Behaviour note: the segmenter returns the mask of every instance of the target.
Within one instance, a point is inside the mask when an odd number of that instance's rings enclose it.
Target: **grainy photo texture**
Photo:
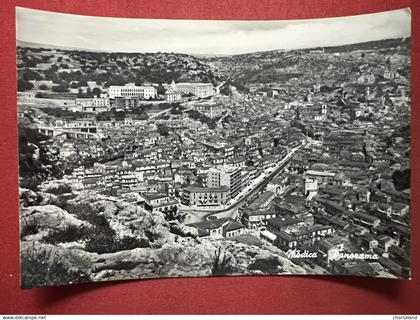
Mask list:
[[[347,275],[410,279],[410,9],[356,16],[308,20],[272,21],[216,21],[129,19],[80,16],[17,8],[17,96],[19,159],[21,287],[26,288],[98,281],[149,278],[256,275]]]

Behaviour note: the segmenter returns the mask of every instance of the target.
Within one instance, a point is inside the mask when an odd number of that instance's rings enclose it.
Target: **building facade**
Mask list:
[[[315,103],[304,103],[306,104],[302,104],[297,107],[297,112],[296,117],[298,120],[309,121],[323,121],[327,119],[328,109],[327,105],[319,103],[313,104]]]
[[[113,108],[114,107],[117,109],[131,110],[137,108],[139,104],[140,98],[138,97],[123,97],[117,96],[119,97],[115,97],[113,104]]]
[[[179,92],[186,93],[190,93],[200,98],[210,96],[214,94],[214,89],[213,84],[209,83],[178,83],[177,82],[176,87]]]
[[[33,92],[27,91],[29,92],[17,92],[17,96],[18,100],[25,101],[31,100],[35,98],[35,93]]]
[[[231,199],[238,195],[242,188],[241,169],[234,167],[226,167],[219,169],[212,169],[208,171],[207,180],[207,186],[211,188],[216,187],[214,188],[225,186],[229,188],[229,196]]]
[[[227,204],[229,200],[229,187],[224,186],[220,187],[209,188],[197,187],[190,186],[183,189],[183,203],[190,206],[202,207],[205,206],[219,206]]]
[[[178,210],[179,206],[179,201],[175,198],[163,193],[151,192],[153,193],[143,193],[142,195],[145,201],[145,208],[152,211],[166,212]]]
[[[101,97],[99,98],[77,98],[76,101],[76,106],[78,106],[82,112],[86,112],[97,113],[109,111],[110,107],[110,102],[109,98],[105,98]]]

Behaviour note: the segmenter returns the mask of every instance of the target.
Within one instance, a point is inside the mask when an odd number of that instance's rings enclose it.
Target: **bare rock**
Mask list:
[[[64,230],[70,227],[75,227],[79,228],[86,227],[92,227],[88,222],[77,219],[74,215],[70,214],[66,211],[54,205],[46,205],[44,206],[33,206],[26,208],[21,208],[20,216],[21,232],[28,226],[35,226],[37,231],[25,237],[29,237],[34,240],[34,239],[41,240],[51,231]]]

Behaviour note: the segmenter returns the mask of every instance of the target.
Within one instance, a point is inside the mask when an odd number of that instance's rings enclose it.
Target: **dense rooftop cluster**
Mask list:
[[[333,48],[265,52],[223,57],[199,57],[169,53],[140,54],[102,53],[48,49],[18,48],[19,100],[19,118],[21,129],[21,181],[30,189],[42,180],[63,178],[70,183],[74,192],[89,192],[111,197],[135,196],[131,202],[149,212],[162,212],[168,222],[177,221],[195,230],[198,238],[213,240],[224,238],[244,244],[262,243],[310,272],[322,274],[352,274],[408,278],[410,256],[410,126],[409,39],[395,39]],[[41,168],[32,177],[28,167],[34,157]],[[30,130],[41,136],[36,139],[24,139]]]

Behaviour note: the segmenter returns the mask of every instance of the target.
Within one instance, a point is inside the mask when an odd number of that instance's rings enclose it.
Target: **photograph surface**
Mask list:
[[[19,144],[19,174],[21,286],[25,288],[113,280],[157,278],[251,275],[346,275],[410,279],[410,55],[411,11],[406,9],[364,15],[311,20],[233,21],[139,19],[110,18],[64,14],[16,7],[17,120]]]

